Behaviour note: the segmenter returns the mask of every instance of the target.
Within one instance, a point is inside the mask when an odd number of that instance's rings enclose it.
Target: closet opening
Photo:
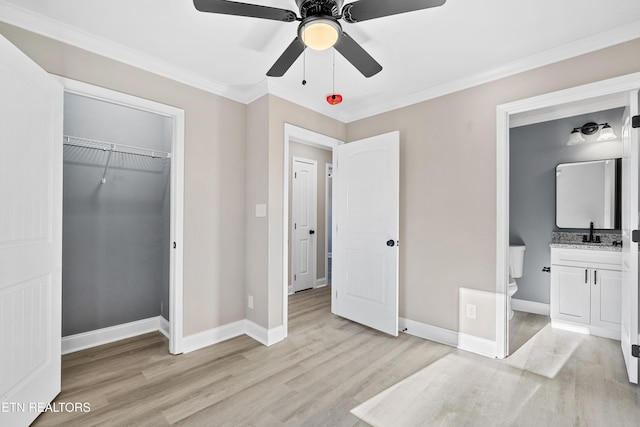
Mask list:
[[[158,330],[169,339],[168,351],[174,354],[180,353],[182,322],[182,168],[183,112],[170,106],[178,114],[174,115],[90,93],[92,89],[106,91],[65,79],[63,157],[63,211],[62,350],[63,354]],[[80,85],[89,92],[68,90],[69,86]],[[109,90],[101,95],[114,95]]]

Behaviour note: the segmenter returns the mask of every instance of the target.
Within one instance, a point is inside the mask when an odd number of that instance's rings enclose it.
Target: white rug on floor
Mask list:
[[[351,410],[353,414],[372,426],[383,427],[446,425],[487,425],[468,418],[473,411],[502,413],[508,402],[492,399],[492,393],[487,393],[487,384],[503,383],[505,388],[515,387],[519,379],[519,375],[505,372],[491,360],[487,358],[488,364],[470,355],[451,353]]]
[[[540,387],[556,375],[584,337],[580,335],[551,329],[548,325],[510,357],[505,360],[496,360],[461,351],[454,351],[351,410],[352,414],[375,427],[424,426],[436,425],[451,426],[469,425],[474,426],[493,426],[514,421],[516,416],[528,411],[525,406]]]

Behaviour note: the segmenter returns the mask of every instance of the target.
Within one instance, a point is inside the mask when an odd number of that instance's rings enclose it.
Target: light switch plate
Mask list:
[[[267,215],[267,205],[265,204],[256,204],[255,211],[255,216],[258,217],[266,217]]]

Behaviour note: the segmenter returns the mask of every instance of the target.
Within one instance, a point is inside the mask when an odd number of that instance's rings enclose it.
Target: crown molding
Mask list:
[[[264,79],[252,86],[247,87],[244,93],[244,97],[245,99],[244,103],[249,104],[257,100],[263,96],[270,93],[269,90],[269,82],[266,76]]]
[[[422,102],[557,62],[632,40],[640,37],[640,20],[551,49],[476,75],[451,81],[381,102],[363,102],[347,107],[332,108],[301,97],[293,88],[285,87],[277,83],[272,79],[265,78],[254,85],[238,86],[223,84],[129,48],[7,2],[0,0],[0,20],[7,23],[35,33],[170,79],[244,104],[248,104],[269,93],[344,123],[352,122]]]
[[[412,105],[452,93],[497,80],[557,62],[592,52],[632,40],[640,38],[640,19],[631,23],[563,45],[559,46],[488,71],[464,78],[450,81],[440,85],[418,91],[408,95],[402,96],[381,104],[367,102],[352,106],[348,109],[343,110],[339,116],[339,120],[348,123],[400,108]]]
[[[161,76],[184,84],[199,89],[246,104],[250,102],[256,96],[256,92],[264,88],[259,84],[240,88],[220,83],[196,74],[162,60],[89,33],[56,20],[49,18],[13,4],[0,0],[0,19],[4,22],[52,39],[117,61]]]

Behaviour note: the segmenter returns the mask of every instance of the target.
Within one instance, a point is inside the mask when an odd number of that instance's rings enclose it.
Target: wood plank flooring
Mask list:
[[[550,323],[550,317],[536,314],[514,311],[514,316],[509,325],[509,354],[513,354],[548,324]]]
[[[154,333],[63,356],[62,391],[55,402],[90,402],[91,412],[45,413],[34,422],[35,426],[161,426],[172,425],[197,426],[367,426],[363,421],[351,414],[350,410],[404,379],[449,356],[471,358],[471,371],[449,378],[452,387],[462,387],[475,368],[504,363],[463,352],[456,349],[404,334],[394,338],[332,315],[330,311],[330,288],[320,288],[291,296],[289,306],[289,338],[268,348],[244,336],[184,355],[174,356],[168,354],[168,344],[162,335]],[[547,387],[556,394],[563,390],[574,396],[572,409],[581,408],[573,425],[598,425],[589,422],[590,413],[599,420],[603,411],[624,411],[632,417],[640,402],[638,388],[624,383],[617,355],[605,356],[615,345],[586,336],[594,349],[603,348],[595,356],[573,353],[565,356],[573,374],[541,382],[535,374],[522,375],[523,387],[528,380],[538,390]],[[590,377],[596,368],[606,372],[607,381],[615,381],[611,402],[590,402],[603,397],[591,390],[600,384],[590,384]],[[467,413],[464,419],[474,421],[472,401],[462,407]],[[491,419],[491,414],[484,408],[483,419]],[[518,410],[527,411],[526,401]],[[548,411],[557,410],[558,401]],[[535,419],[523,424],[536,425]]]

